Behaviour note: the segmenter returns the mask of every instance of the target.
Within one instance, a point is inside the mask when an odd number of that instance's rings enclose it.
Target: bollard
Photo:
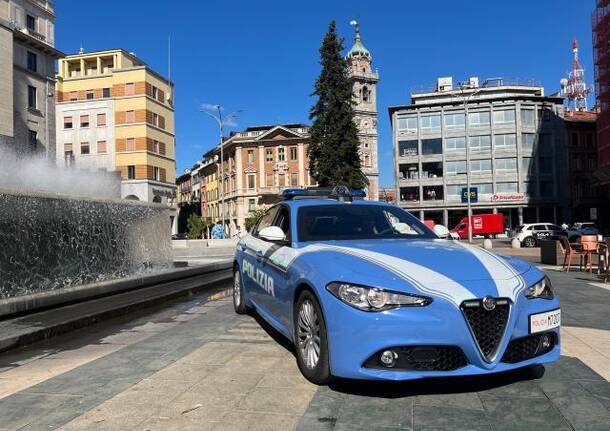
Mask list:
[[[513,241],[512,239],[511,244],[512,248],[521,248],[521,244],[519,240],[517,238],[513,238]]]
[[[483,246],[484,248],[489,250],[493,248],[493,244],[491,239],[487,238],[486,238],[483,243]]]

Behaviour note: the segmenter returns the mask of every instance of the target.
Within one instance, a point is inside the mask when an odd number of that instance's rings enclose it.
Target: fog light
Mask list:
[[[543,350],[545,350],[549,349],[552,345],[552,337],[548,334],[546,334],[542,336],[541,342],[541,346]]]
[[[381,354],[380,359],[382,365],[389,368],[394,367],[396,363],[396,359],[398,358],[398,354],[390,350],[386,350]]]

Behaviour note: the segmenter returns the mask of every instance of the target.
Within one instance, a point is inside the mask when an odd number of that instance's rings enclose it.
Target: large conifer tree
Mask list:
[[[335,21],[331,21],[322,45],[319,50],[322,69],[316,83],[313,95],[318,97],[316,104],[310,109],[310,118],[313,122],[308,152],[311,174],[321,187],[329,187],[341,184],[354,188],[360,188],[364,186],[360,169],[358,130],[354,120],[354,103],[351,82],[348,75],[348,65],[341,53],[343,49],[343,40],[337,37]]]

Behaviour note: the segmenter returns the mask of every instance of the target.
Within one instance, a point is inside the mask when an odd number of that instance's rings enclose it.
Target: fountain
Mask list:
[[[10,298],[152,273],[171,267],[172,261],[169,218],[167,208],[162,205],[115,199],[120,188],[120,180],[113,175],[59,168],[41,159],[17,157],[5,150],[0,152],[0,300]]]

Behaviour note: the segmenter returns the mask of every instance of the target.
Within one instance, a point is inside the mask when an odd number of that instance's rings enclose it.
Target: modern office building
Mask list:
[[[431,219],[453,228],[467,213],[467,203],[461,201],[469,178],[471,186],[477,189],[477,202],[472,203],[473,213],[504,213],[506,227],[510,228],[526,222],[562,222],[566,205],[567,178],[564,145],[563,98],[545,96],[543,87],[508,82],[502,79],[487,80],[480,85],[478,78],[472,78],[466,83],[454,86],[452,78],[439,78],[435,89],[411,94],[411,104],[391,107],[389,111],[393,132],[393,138],[397,203],[423,219]]]
[[[246,216],[260,206],[277,202],[281,190],[286,187],[302,187],[316,185],[310,174],[307,153],[309,134],[309,127],[302,124],[283,124],[277,125],[247,127],[243,132],[234,132],[223,141],[222,160],[220,154],[220,145],[203,155],[201,174],[203,178],[202,192],[202,216],[214,222],[224,219],[227,232],[232,234],[238,226],[244,229]]]
[[[54,47],[54,26],[55,16],[52,2],[43,0],[0,0],[0,143],[22,154],[34,154],[55,159],[55,102],[53,97],[55,82],[55,60],[64,55]]]
[[[356,31],[353,44],[346,57],[349,67],[349,75],[353,83],[355,119],[359,132],[361,169],[367,180],[367,198],[371,200],[378,200],[379,196],[378,139],[377,134],[377,84],[379,80],[378,72],[372,70],[372,56],[369,50],[363,45],[358,23],[351,21]]]
[[[121,175],[121,196],[128,199],[171,204],[175,199],[175,145],[173,91],[173,83],[152,69],[132,53],[119,49],[85,52],[67,56],[59,61],[56,90],[57,103],[56,107],[57,141],[56,158],[58,164],[96,170],[119,171]]]

